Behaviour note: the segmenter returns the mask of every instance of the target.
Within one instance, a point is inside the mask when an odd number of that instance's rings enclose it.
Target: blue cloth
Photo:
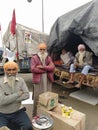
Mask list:
[[[9,123],[14,123],[21,127],[22,129],[23,130],[33,130],[32,125],[32,124],[29,118],[24,110],[25,109],[22,109],[13,113],[9,114],[0,113],[0,127],[4,126],[8,126]]]
[[[85,65],[81,70],[81,73],[85,75],[87,75],[89,71],[89,70],[93,69],[93,67],[89,65]],[[76,67],[75,69],[74,64],[71,64],[70,67],[70,73],[72,73],[76,72]]]

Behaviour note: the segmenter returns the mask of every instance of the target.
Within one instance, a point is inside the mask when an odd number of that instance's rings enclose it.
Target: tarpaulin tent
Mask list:
[[[32,57],[32,55],[36,53],[38,49],[38,47],[37,47],[40,42],[46,42],[47,44],[48,40],[49,35],[48,37],[48,35],[44,33],[33,29],[22,25],[17,23],[16,26],[16,34],[13,36],[10,31],[10,23],[8,27],[8,28],[3,37],[3,45],[6,45],[4,46],[13,52],[17,53],[18,51],[19,55],[19,59],[22,59],[26,56],[24,56],[26,52],[27,57]]]
[[[58,51],[62,49],[62,48],[66,48],[72,51],[74,55],[76,53],[78,44],[82,43],[86,45],[87,49],[88,50],[93,52],[95,56],[98,56],[98,0],[94,0],[92,1],[91,1],[63,15],[58,18],[53,25],[50,32],[49,40],[48,44],[50,53],[51,52],[54,51]]]
[[[4,48],[4,54],[3,56],[4,60],[14,60],[19,63],[20,70],[21,72],[26,71],[24,72],[29,71],[30,71],[30,64],[31,58],[33,54],[37,53],[38,49],[38,44],[41,42],[46,42],[47,44],[48,40],[49,35],[48,37],[48,35],[44,33],[33,29],[22,25],[17,23],[16,25],[16,29],[14,35],[10,29],[11,25],[9,24],[8,28],[3,37],[3,43],[4,47],[9,49],[13,54],[14,52],[14,55],[10,54],[9,56],[7,53]]]
[[[77,91],[72,92],[70,95],[70,96],[80,100],[91,104],[94,105],[98,104],[98,95],[97,91],[95,95],[95,93],[93,90],[97,89],[98,85],[98,0],[93,0],[84,5],[77,8],[59,17],[53,25],[50,32],[49,40],[48,45],[50,53],[52,53],[52,57],[54,53],[55,56],[53,58],[59,61],[56,56],[59,56],[61,50],[64,48],[71,51],[74,54],[74,56],[77,51],[77,46],[82,43],[85,44],[88,51],[92,51],[94,55],[93,56],[93,64],[97,71],[89,73],[86,77],[84,81],[83,80],[82,85],[87,86],[89,86]],[[61,66],[57,66],[55,72],[54,71],[55,77],[55,83],[56,83],[67,88],[73,88],[74,86],[75,85],[67,84],[66,85],[66,81],[68,81],[70,76],[70,72]],[[77,73],[75,73],[74,80],[77,84],[80,81],[81,73],[79,72]],[[89,91],[86,89],[84,89],[89,87],[90,87],[94,88]]]

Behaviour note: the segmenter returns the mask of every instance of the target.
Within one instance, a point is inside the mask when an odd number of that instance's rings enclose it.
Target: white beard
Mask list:
[[[8,83],[8,85],[14,89],[15,85],[16,76],[9,76],[7,77]]]
[[[82,65],[83,63],[83,58],[85,55],[85,51],[81,51],[83,52],[79,51],[79,64]]]
[[[40,52],[39,51],[38,56],[39,56],[41,61],[42,61],[43,65],[45,64],[45,60],[48,54],[47,52],[42,53]]]

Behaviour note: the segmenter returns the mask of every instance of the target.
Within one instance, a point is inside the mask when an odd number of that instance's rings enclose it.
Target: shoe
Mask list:
[[[68,81],[65,83],[72,84],[75,82],[73,81]]]
[[[81,88],[81,85],[80,84],[76,84],[75,87],[77,88]]]

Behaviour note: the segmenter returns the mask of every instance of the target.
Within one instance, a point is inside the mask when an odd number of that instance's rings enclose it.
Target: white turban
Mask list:
[[[83,44],[79,44],[78,46],[78,50],[83,49],[85,50],[85,45]]]

